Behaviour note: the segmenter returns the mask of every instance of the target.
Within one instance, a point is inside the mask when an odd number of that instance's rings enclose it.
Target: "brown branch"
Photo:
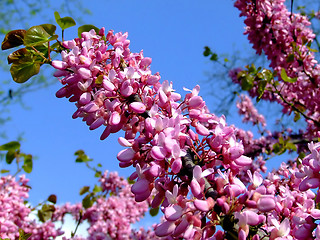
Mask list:
[[[193,170],[196,165],[194,162],[194,159],[192,155],[195,155],[191,152],[190,148],[187,152],[186,156],[185,156],[181,158],[182,160],[183,169],[180,171],[180,175],[186,175],[191,180],[193,177]],[[218,196],[217,192],[213,189],[211,185],[206,178],[203,178],[205,182],[205,197],[207,198],[211,197],[212,199],[216,200]]]

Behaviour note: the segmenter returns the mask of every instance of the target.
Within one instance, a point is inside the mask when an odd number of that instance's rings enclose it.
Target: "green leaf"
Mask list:
[[[258,96],[257,100],[259,101],[261,98],[265,90],[266,84],[267,86],[267,81],[265,80],[260,80],[258,84],[258,88],[257,91],[259,95]]]
[[[45,222],[49,220],[50,218],[51,220],[52,215],[55,210],[55,209],[54,205],[44,204],[41,209],[42,210],[38,210],[38,215],[39,219],[41,222]]]
[[[52,36],[54,35],[56,30],[56,26],[52,24],[42,24],[39,26],[43,27],[46,32],[51,36]]]
[[[97,85],[98,85],[102,84],[104,77],[103,79],[103,75],[100,75],[96,78],[95,83]]]
[[[31,173],[32,171],[33,166],[32,155],[28,154],[29,155],[25,155],[24,158],[24,163],[22,167],[26,173]]]
[[[100,178],[102,176],[102,172],[100,171],[96,171],[94,176],[98,178]]]
[[[1,46],[2,50],[4,50],[8,49],[22,45],[24,41],[24,37],[26,33],[26,30],[21,29],[19,30],[15,30],[11,31],[6,34]]]
[[[0,171],[1,175],[2,174],[10,172],[9,170],[3,169]]]
[[[38,74],[40,70],[40,65],[41,65],[35,58],[29,57],[25,57],[13,63],[10,69],[11,74],[14,81],[18,83],[23,83],[30,79],[33,76]]]
[[[285,142],[284,139],[281,135],[281,137],[279,137],[279,142],[282,146]]]
[[[20,143],[17,141],[11,141],[11,142],[4,144],[0,146],[0,151],[12,150],[16,150],[20,148]]]
[[[69,17],[65,17],[61,18],[60,16],[56,11],[55,14],[56,21],[61,28],[63,30],[64,30],[71,27],[76,25],[76,23],[73,18]]]
[[[55,43],[51,45],[51,49],[56,49],[61,48],[61,46],[59,42],[55,42]]]
[[[97,34],[99,34],[100,29],[97,27],[93,25],[87,24],[85,25],[83,25],[78,28],[78,37],[81,38],[81,34],[84,32],[88,32],[93,29],[94,29]]]
[[[299,152],[298,159],[302,159],[305,158],[306,154],[303,152],[301,152],[300,154]]]
[[[57,196],[53,194],[51,194],[48,198],[47,200],[52,203],[55,204],[56,204],[57,200]]]
[[[293,53],[292,53],[288,55],[286,59],[286,62],[289,63],[293,62],[295,59],[295,57]]]
[[[319,51],[308,46],[307,47],[310,52],[317,52]]]
[[[65,18],[60,18],[58,21],[58,23],[62,30],[64,30],[70,27],[72,27],[76,25],[76,23],[73,19],[72,17],[63,17]]]
[[[241,78],[241,85],[242,89],[247,91],[251,90],[253,86],[254,78],[253,76],[248,74],[249,75],[245,75],[247,76]]]
[[[93,160],[91,159],[87,156],[83,150],[79,150],[75,152],[75,155],[79,157],[76,158],[76,162],[88,162]]]
[[[128,177],[127,180],[129,184],[134,184],[135,182],[136,181],[132,180]]]
[[[55,10],[54,14],[56,22],[58,23],[58,20],[61,18],[59,13],[56,11]]]
[[[206,57],[210,55],[211,53],[212,55],[211,49],[207,46],[204,47],[205,49],[203,53],[204,56]]]
[[[295,144],[291,142],[287,142],[286,145],[286,149],[293,151],[297,151],[297,148]]]
[[[275,143],[273,146],[273,152],[277,154],[279,151],[280,153],[280,147],[279,143]]]
[[[255,65],[253,64],[252,63],[250,67],[248,67],[248,72],[251,73],[256,74],[257,70]]]
[[[264,80],[266,80],[269,84],[274,77],[273,74],[270,70],[265,69],[264,68],[261,72],[264,78]]]
[[[88,192],[90,188],[89,186],[85,186],[81,188],[79,194],[82,195]]]
[[[48,34],[42,26],[34,26],[27,30],[27,31],[24,38],[24,45],[28,47],[33,46],[39,45],[43,43],[49,42],[51,37],[49,33]]]
[[[14,150],[9,150],[6,155],[6,162],[7,164],[11,164],[12,162],[15,158],[16,151]]]
[[[292,78],[287,76],[286,70],[283,68],[281,70],[281,77],[284,82],[288,82],[293,83],[297,81],[297,78]]]
[[[93,194],[90,194],[86,195],[86,197],[82,200],[82,204],[85,209],[86,209],[92,206],[94,202],[92,195]]]
[[[102,190],[103,190],[101,186],[95,185],[93,189],[94,194],[95,193],[102,192]]]
[[[26,233],[22,230],[24,229],[19,229],[19,240],[28,240],[30,238],[32,234],[30,233]]]
[[[294,122],[297,122],[301,117],[300,113],[296,111],[294,113]]]
[[[159,211],[159,207],[155,208],[151,208],[149,211],[150,215],[153,217],[157,215]]]
[[[219,60],[218,59],[218,55],[216,53],[212,53],[212,56],[211,54],[210,60],[215,61]]]

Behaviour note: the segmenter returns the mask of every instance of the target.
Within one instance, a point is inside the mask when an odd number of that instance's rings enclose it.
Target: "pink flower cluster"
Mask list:
[[[76,101],[77,110],[74,116],[83,118],[92,130],[101,125],[106,126],[101,139],[121,129],[125,131],[125,137],[119,137],[119,143],[126,148],[117,155],[121,167],[135,166],[136,170],[131,176],[131,180],[137,179],[131,189],[136,201],[140,202],[148,199],[153,190],[155,195],[151,203],[153,208],[160,207],[164,215],[162,223],[155,228],[156,236],[191,239],[228,237],[228,232],[215,231],[215,226],[221,224],[218,219],[230,217],[231,231],[237,231],[239,239],[245,239],[250,232],[250,226],[260,226],[267,231],[272,231],[273,239],[280,236],[293,236],[304,223],[298,222],[289,227],[286,221],[282,223],[283,209],[289,209],[286,202],[288,198],[279,193],[280,186],[287,193],[286,186],[293,183],[281,180],[280,173],[271,175],[271,179],[263,181],[259,171],[264,166],[262,162],[249,172],[253,161],[244,155],[244,148],[242,143],[236,140],[236,129],[232,126],[227,126],[224,117],[219,118],[209,112],[204,101],[199,95],[199,85],[189,91],[183,99],[172,89],[172,84],[167,81],[159,84],[160,74],[152,75],[149,67],[151,59],[129,51],[125,34],[114,34],[110,31],[104,40],[103,29],[98,36],[93,32],[83,33],[83,37],[63,44],[71,48],[62,53],[63,59],[52,64],[58,69],[56,75],[64,77],[60,80],[65,86],[56,95],[70,97],[70,101]],[[312,191],[289,191],[296,198],[301,195],[301,205],[313,198]],[[310,207],[301,212],[301,216],[310,216]],[[79,59],[86,59],[91,65],[85,65]],[[311,224],[309,235],[316,228]],[[81,100],[84,93],[88,97],[86,101]],[[106,57],[96,59],[101,53]],[[239,221],[231,221],[233,215]],[[244,103],[246,110],[251,107]],[[258,114],[252,111],[251,117]],[[254,238],[259,239],[259,235],[258,232]],[[83,76],[84,67],[87,73]],[[284,233],[279,230],[285,227]],[[121,40],[113,41],[114,37]],[[119,56],[118,52],[126,53]],[[289,203],[294,207],[298,204]],[[286,177],[290,176],[285,171]]]
[[[85,238],[78,236],[78,239],[96,240],[97,239],[129,239],[131,235],[140,234],[150,236],[150,231],[141,230],[137,231],[131,228],[131,224],[132,224],[140,220],[148,209],[148,202],[137,203],[134,199],[134,195],[131,193],[130,186],[127,181],[120,177],[114,172],[109,173],[109,175],[107,170],[100,179],[102,191],[101,196],[98,196],[93,205],[85,210],[81,204],[66,204],[56,209],[53,218],[56,221],[62,221],[65,214],[69,213],[74,217],[75,221],[81,221],[79,222],[87,221],[89,224],[88,233],[89,237]],[[80,220],[80,214],[81,213],[82,217]]]
[[[2,238],[8,238],[13,239],[19,236],[18,229],[22,227],[24,223],[24,219],[29,215],[30,209],[25,205],[23,201],[29,197],[28,193],[29,189],[27,186],[28,180],[22,175],[17,182],[13,176],[9,176],[5,177],[1,177],[0,182],[0,236]]]
[[[59,70],[56,73],[64,87],[57,92],[57,97],[68,97],[71,102],[75,102],[77,109],[73,117],[80,117],[89,125],[91,130],[103,126],[104,130],[100,139],[105,139],[109,134],[123,130],[126,134],[118,139],[119,144],[125,148],[118,153],[117,158],[121,167],[133,166],[135,170],[129,179],[136,180],[131,189],[136,202],[143,202],[153,195],[150,205],[154,208],[160,207],[164,215],[162,222],[155,229],[155,234],[159,237],[174,239],[234,239],[235,234],[240,239],[246,239],[249,235],[256,240],[266,237],[273,239],[313,239],[320,232],[315,223],[319,218],[313,199],[316,195],[308,188],[300,188],[304,181],[314,184],[314,180],[306,180],[296,177],[304,165],[298,167],[293,163],[291,167],[283,164],[279,171],[271,173],[264,181],[259,172],[265,170],[264,161],[259,157],[254,161],[246,155],[243,143],[237,140],[237,136],[251,146],[252,135],[227,125],[224,117],[218,117],[209,112],[204,100],[199,95],[200,87],[196,86],[183,97],[174,91],[172,84],[165,80],[161,85],[159,73],[152,75],[150,68],[151,59],[143,57],[143,53],[130,53],[127,34],[109,32],[105,37],[103,28],[97,35],[93,30],[82,34],[82,38],[69,41],[63,43],[67,49],[62,52],[62,61],[53,61],[52,65]],[[94,220],[89,220],[92,224],[90,234],[124,234],[120,228],[114,228],[103,222],[107,205],[112,206],[120,201],[98,199],[92,209]],[[251,102],[243,96],[243,102],[238,106],[250,121],[265,123],[264,119],[254,110]],[[270,142],[267,137],[259,140],[256,145],[261,144],[265,147]],[[113,221],[118,224],[118,219],[113,219],[117,212],[111,207]],[[216,231],[217,224],[223,226],[224,231]],[[254,158],[260,154],[246,152]],[[105,190],[111,183],[106,181]]]
[[[57,229],[52,221],[48,221],[44,223],[40,224],[30,218],[31,208],[24,203],[29,197],[28,193],[30,188],[27,184],[29,180],[24,177],[26,176],[20,176],[19,181],[10,175],[0,178],[0,238],[19,239],[19,229],[23,229],[26,233],[32,233],[30,240],[38,240],[56,238],[64,233],[59,229]]]
[[[142,229],[134,230],[130,225],[140,220],[148,209],[148,203],[144,202],[138,203],[134,200],[134,196],[131,192],[129,183],[115,173],[108,173],[107,170],[100,179],[102,192],[92,207],[85,209],[81,203],[73,204],[67,203],[62,206],[56,206],[51,218],[43,223],[39,223],[34,217],[30,218],[33,213],[30,206],[26,205],[25,202],[28,198],[29,187],[27,186],[28,180],[22,175],[17,182],[14,177],[10,175],[0,178],[0,238],[19,239],[19,229],[23,229],[24,233],[32,233],[30,240],[40,240],[53,239],[65,233],[58,227],[54,224],[60,222],[64,223],[64,215],[71,214],[76,222],[88,221],[89,225],[87,238],[77,236],[69,239],[75,239],[82,240],[86,239],[90,240],[103,239],[128,239],[132,236],[143,236],[147,238],[154,235],[154,231]]]
[[[285,0],[261,0],[257,1],[245,0],[237,0],[234,5],[241,11],[240,15],[245,17],[244,21],[247,27],[245,32],[248,36],[249,41],[253,44],[253,47],[260,55],[263,51],[271,62],[270,65],[278,74],[280,81],[281,79],[281,70],[284,69],[289,77],[298,79],[295,83],[280,82],[278,89],[287,102],[294,104],[298,108],[303,107],[308,117],[319,121],[320,91],[318,87],[320,80],[320,66],[315,58],[314,53],[308,49],[307,43],[312,42],[315,36],[309,27],[310,23],[306,17],[299,14],[291,14],[284,4]],[[309,136],[318,136],[319,126],[314,121],[310,120],[308,122],[309,127],[308,132]],[[281,103],[284,108],[284,112],[292,112],[291,107],[278,96],[277,101]],[[263,98],[267,97],[271,101],[277,100],[269,94],[265,94]],[[252,95],[257,96],[253,90]]]
[[[319,190],[320,184],[320,152],[319,154],[320,148],[320,143],[309,143],[308,146],[311,153],[311,154],[305,157],[302,161],[302,165],[299,173],[295,173],[298,178],[302,178],[303,180],[299,186],[300,191],[305,191],[311,189],[318,189],[317,197],[316,199],[316,203],[320,203],[320,188]]]
[[[240,97],[240,101],[238,101],[236,105],[238,109],[239,114],[243,116],[243,122],[252,122],[253,125],[259,124],[260,123],[264,128],[266,125],[265,119],[263,115],[258,113],[257,109],[256,109],[251,100],[247,95],[241,95]]]
[[[160,85],[160,74],[152,75],[149,67],[152,59],[143,57],[142,53],[131,53],[129,49],[129,42],[126,34],[109,32],[105,37],[103,28],[98,35],[92,30],[88,33],[83,33],[81,39],[76,39],[63,43],[68,49],[62,52],[62,61],[53,61],[52,65],[59,70],[54,75],[61,78],[61,83],[66,85],[56,93],[58,97],[70,97],[70,101],[76,102],[77,110],[73,116],[83,118],[92,130],[100,126],[105,126],[101,139],[121,129],[125,131],[125,137],[119,137],[119,143],[126,148],[117,155],[121,167],[135,166],[136,170],[131,176],[131,180],[137,179],[131,190],[135,195],[135,200],[139,202],[146,200],[154,190],[155,196],[151,204],[154,208],[161,205],[161,209],[165,214],[166,221],[156,229],[157,236],[165,236],[173,234],[177,237],[183,236],[189,239],[206,234],[213,234],[213,232],[207,233],[211,225],[209,220],[207,227],[201,225],[201,220],[212,207],[214,199],[210,198],[206,199],[205,193],[217,182],[224,182],[221,178],[217,177],[219,170],[222,175],[228,170],[228,175],[235,176],[244,168],[253,163],[251,159],[243,155],[244,151],[243,146],[235,137],[235,128],[226,124],[224,117],[220,118],[209,112],[204,101],[199,95],[199,85],[192,90],[184,89],[190,92],[183,98],[172,89],[172,83],[165,81]],[[220,194],[225,195],[224,188],[229,196],[236,196],[246,190],[242,183],[240,189],[237,185],[240,181],[235,177],[229,182],[233,187],[228,187],[224,184],[216,184]],[[191,166],[187,171],[185,166],[191,162]],[[194,167],[195,162],[199,162],[200,166]],[[211,196],[216,198],[215,194],[211,191]],[[210,183],[203,179],[210,179]],[[192,194],[188,194],[190,189]]]

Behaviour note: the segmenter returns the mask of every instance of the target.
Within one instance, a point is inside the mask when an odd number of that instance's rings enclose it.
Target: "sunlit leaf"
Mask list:
[[[293,151],[297,151],[297,148],[295,144],[291,142],[288,141],[286,144],[286,148],[289,150]]]
[[[27,30],[27,31],[24,38],[24,45],[28,47],[33,46],[39,45],[46,42],[49,42],[51,37],[49,33],[48,34],[42,26],[34,26]]]
[[[127,180],[129,184],[134,184],[135,182],[136,181],[132,180],[128,177]]]
[[[56,26],[52,24],[41,24],[40,26],[44,28],[44,29],[49,35],[53,36],[55,34]]]
[[[284,82],[288,82],[293,83],[297,81],[297,78],[292,78],[287,76],[286,70],[283,68],[281,70],[281,77]]]
[[[95,185],[92,191],[95,193],[101,192],[103,190],[101,186]]]
[[[95,84],[99,85],[102,84],[104,77],[103,79],[103,75],[100,75],[96,78],[95,83]]]
[[[56,22],[58,23],[58,20],[61,18],[59,13],[56,11],[55,10],[54,14]]]
[[[263,76],[264,80],[266,80],[269,84],[274,77],[273,74],[270,70],[266,69],[263,69],[265,70],[261,70],[263,71],[261,72]]]
[[[56,12],[54,13],[55,19],[56,21],[61,28],[63,30],[64,30],[71,27],[76,25],[76,23],[73,18],[69,17],[65,17],[61,18],[58,12]]]
[[[265,90],[266,84],[267,86],[267,81],[265,80],[260,80],[258,84],[258,88],[257,90],[258,94],[257,101],[259,101],[263,95],[263,94]]]
[[[3,169],[0,171],[1,175],[2,174],[10,172],[9,170]]]
[[[24,57],[18,61],[14,62],[11,67],[10,70],[13,80],[18,83],[23,83],[30,79],[33,76],[39,73],[40,69],[40,63],[33,58],[31,57]]]
[[[26,30],[21,29],[19,30],[14,30],[7,33],[2,43],[2,47],[1,45],[2,50],[4,50],[19,46],[23,44],[24,42],[24,37],[26,33]]]
[[[252,75],[249,74],[247,75],[246,76],[241,78],[241,85],[242,89],[247,91],[251,90],[253,86],[254,78]]]

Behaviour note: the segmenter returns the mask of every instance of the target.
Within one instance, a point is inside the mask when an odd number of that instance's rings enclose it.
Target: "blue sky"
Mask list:
[[[153,72],[160,72],[162,79],[172,81],[174,87],[179,93],[184,94],[182,87],[192,88],[198,84],[203,85],[207,80],[206,72],[213,71],[211,62],[201,55],[206,44],[219,53],[231,53],[235,50],[249,49],[249,45],[243,33],[244,29],[243,19],[238,18],[239,12],[233,6],[233,1],[210,0],[188,1],[177,0],[173,1],[166,0],[158,1],[137,0],[133,1],[104,1],[92,0],[83,2],[83,6],[91,10],[92,15],[83,15],[84,23],[117,31],[129,32],[130,48],[134,53],[144,49],[144,55],[153,58],[151,68]],[[118,144],[117,138],[123,134],[114,135],[103,141],[98,140],[103,128],[92,131],[79,119],[73,120],[71,116],[75,110],[75,106],[66,99],[57,99],[54,94],[61,86],[56,84],[47,88],[26,95],[23,102],[29,109],[16,105],[11,108],[12,120],[5,125],[9,140],[14,140],[19,134],[23,133],[22,151],[35,155],[37,158],[34,162],[34,170],[29,176],[32,189],[30,193],[31,202],[36,203],[44,199],[51,194],[56,194],[58,198],[58,203],[82,201],[78,190],[85,185],[91,185],[96,182],[92,172],[83,165],[75,163],[74,152],[79,149],[85,150],[88,155],[95,160],[94,164],[101,163],[104,169],[111,171],[118,171],[120,175],[127,177],[133,172],[132,168],[120,169],[115,155],[123,148]],[[215,100],[208,95],[207,87],[203,87],[201,92],[209,107],[215,107]],[[65,40],[76,36],[77,27],[66,30]],[[42,19],[37,18],[30,23],[35,25],[45,23]],[[239,123],[239,118],[229,118],[228,123]],[[53,12],[48,12],[48,18],[54,19]],[[2,73],[2,77],[8,77],[8,73]],[[15,88],[15,82],[8,87]]]

